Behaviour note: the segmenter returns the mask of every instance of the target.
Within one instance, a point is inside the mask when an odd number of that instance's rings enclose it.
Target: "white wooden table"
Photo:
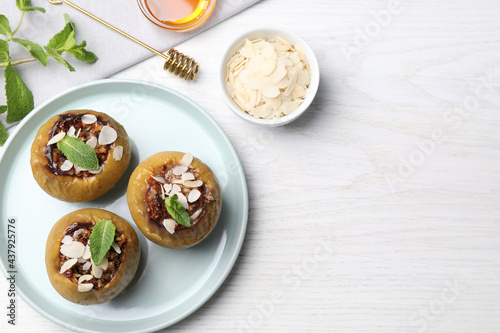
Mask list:
[[[392,1],[336,1],[266,0],[177,47],[199,61],[202,71],[195,83],[186,83],[160,71],[162,59],[156,57],[123,71],[113,77],[141,79],[163,84],[188,96],[209,112],[225,130],[239,154],[247,176],[250,199],[250,211],[247,235],[239,259],[225,284],[201,309],[166,332],[500,332],[500,327],[500,16],[500,3],[494,0]],[[308,41],[317,55],[322,74],[319,92],[312,106],[302,118],[284,128],[265,129],[244,122],[232,114],[221,98],[217,85],[218,61],[229,40],[248,26],[278,24],[292,29]],[[0,287],[2,313],[0,332],[69,332],[39,315],[19,299],[18,326],[7,325],[5,315],[7,282],[1,278]]]

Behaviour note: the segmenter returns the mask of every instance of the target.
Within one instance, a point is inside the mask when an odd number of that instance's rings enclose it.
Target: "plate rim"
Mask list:
[[[241,181],[243,200],[242,205],[244,209],[243,218],[236,248],[234,252],[232,253],[228,264],[218,279],[211,287],[205,296],[195,302],[185,311],[181,314],[159,325],[147,327],[137,330],[125,331],[131,333],[154,332],[171,326],[190,316],[208,301],[220,288],[227,278],[234,267],[244,242],[248,223],[249,205],[248,187],[243,167],[236,151],[232,143],[227,135],[220,125],[209,113],[198,104],[183,94],[173,89],[156,83],[135,79],[100,79],[81,84],[67,89],[46,100],[36,107],[22,120],[17,125],[0,151],[0,165],[1,165],[10,146],[15,140],[21,130],[33,117],[44,109],[48,105],[67,95],[92,86],[129,84],[134,85],[145,85],[155,89],[162,90],[167,93],[175,96],[190,104],[202,114],[218,132],[224,140],[233,156],[239,171],[239,175]],[[58,318],[51,315],[42,308],[35,304],[21,289],[17,288],[16,291],[29,306],[38,313],[47,319],[61,326],[78,332],[87,333],[102,332],[91,329],[87,329],[80,327],[76,327]],[[5,276],[7,276],[7,270],[1,257],[0,258],[0,269]]]

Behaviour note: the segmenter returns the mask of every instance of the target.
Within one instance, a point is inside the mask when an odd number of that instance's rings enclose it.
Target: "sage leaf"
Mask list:
[[[47,46],[45,46],[45,50],[47,51],[47,55],[52,57],[59,63],[63,65],[67,68],[72,72],[76,71],[75,70],[74,67],[73,67],[63,58],[62,57],[56,50]]]
[[[176,222],[186,227],[190,227],[191,223],[188,211],[185,209],[179,201],[177,201],[178,197],[176,193],[173,196],[165,198],[165,204],[168,212]]]
[[[42,47],[39,45],[35,43],[28,40],[15,38],[12,38],[12,42],[13,41],[23,46],[33,57],[39,61],[45,66],[47,63],[47,56]]]
[[[9,62],[4,72],[5,80],[5,89],[6,93],[8,110],[6,119],[7,123],[11,123],[22,120],[27,114],[33,110],[34,104],[33,96],[31,92],[13,68]]]
[[[6,105],[0,105],[0,114],[5,113],[7,110],[8,109]]]
[[[7,41],[8,39],[9,41],[12,36],[13,35],[11,30],[8,18],[5,15],[1,14],[0,15],[0,34],[5,35],[3,36],[7,37]]]
[[[27,11],[39,11],[43,13],[47,12],[46,11],[44,8],[38,7],[32,7],[31,4],[31,0],[16,0],[16,5],[20,11],[26,12]]]
[[[0,146],[3,146],[7,139],[8,135],[6,131],[6,130],[1,122],[0,123]]]
[[[99,169],[99,161],[96,153],[94,149],[90,147],[80,139],[72,137],[66,135],[63,139],[57,142],[57,147],[64,155],[64,156],[74,164],[82,168],[91,170],[95,170]]]
[[[93,228],[89,238],[91,257],[95,265],[100,265],[103,259],[113,243],[116,230],[116,228],[112,221],[104,219],[96,223]]]
[[[7,65],[10,60],[9,48],[9,44],[5,41],[0,39],[0,64],[4,62],[5,66]]]

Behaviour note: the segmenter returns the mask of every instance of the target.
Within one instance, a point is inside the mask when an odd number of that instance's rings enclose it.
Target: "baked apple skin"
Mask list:
[[[31,148],[31,158],[30,162],[33,175],[39,186],[48,194],[58,199],[69,202],[81,202],[93,200],[108,192],[115,185],[125,172],[129,164],[131,156],[131,149],[128,136],[123,126],[107,114],[91,110],[71,110],[62,113],[51,118],[41,127],[37,133]],[[102,171],[98,174],[87,177],[76,177],[71,175],[61,174],[55,174],[48,168],[49,160],[46,154],[47,150],[47,144],[54,126],[61,116],[66,114],[77,115],[91,114],[100,117],[103,121],[110,122],[118,134],[118,138],[111,146],[106,159],[102,166]],[[115,160],[113,157],[114,150],[119,146],[123,147],[123,154],[120,160]]]
[[[195,224],[190,227],[177,230],[172,234],[163,226],[150,220],[145,199],[148,186],[147,180],[154,175],[155,171],[165,165],[172,164],[179,165],[185,153],[174,151],[166,151],[157,153],[149,157],[139,164],[131,175],[127,190],[127,201],[130,212],[133,219],[140,231],[151,241],[158,245],[169,248],[179,249],[192,247],[206,238],[215,227],[219,218],[222,206],[222,195],[218,182],[210,168],[199,159],[194,156],[190,166],[198,172],[200,180],[211,189],[211,195],[213,199],[206,207],[203,217]]]
[[[119,295],[130,283],[133,279],[136,273],[140,259],[140,245],[135,231],[129,223],[119,216],[106,210],[89,208],[91,209],[81,209],[70,213],[64,216],[54,224],[48,236],[46,245],[45,260],[46,268],[49,279],[52,285],[61,296],[71,302],[82,305],[100,304],[108,301]],[[112,221],[116,228],[116,232],[126,236],[127,240],[125,249],[122,250],[121,263],[118,270],[110,282],[103,287],[85,292],[78,291],[78,284],[76,284],[63,274],[60,273],[60,250],[61,242],[68,228],[75,223],[84,222],[89,222],[96,223],[103,219],[107,219]]]

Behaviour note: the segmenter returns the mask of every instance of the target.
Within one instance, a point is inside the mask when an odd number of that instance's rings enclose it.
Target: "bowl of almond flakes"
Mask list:
[[[284,28],[272,27],[252,29],[238,36],[225,51],[220,64],[219,83],[223,98],[236,115],[250,122],[270,127],[288,124],[302,115],[312,102],[318,89],[320,76],[317,60],[312,50],[306,42],[295,33]]]

